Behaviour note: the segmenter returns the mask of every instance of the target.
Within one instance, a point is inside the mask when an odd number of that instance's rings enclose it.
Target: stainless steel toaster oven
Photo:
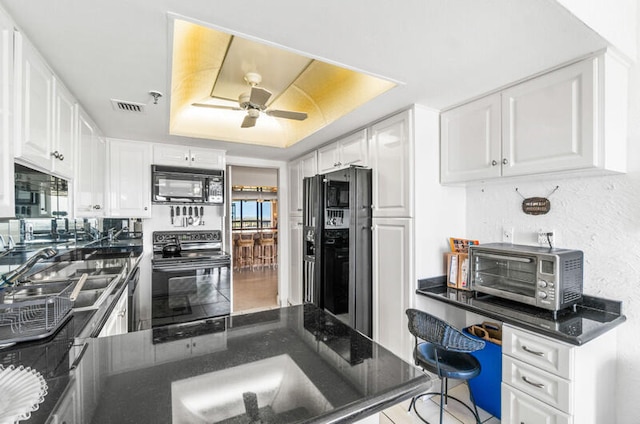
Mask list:
[[[583,252],[578,250],[550,248],[502,243],[483,244],[469,247],[469,263],[471,278],[471,288],[477,292],[484,293],[554,311],[560,310],[578,303],[582,299],[583,279]]]

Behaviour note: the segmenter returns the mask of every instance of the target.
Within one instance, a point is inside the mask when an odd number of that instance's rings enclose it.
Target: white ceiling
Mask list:
[[[316,146],[414,103],[442,109],[604,47],[606,42],[553,0],[406,0],[395,2],[384,0],[327,0],[320,2],[303,2],[292,0],[212,2],[208,0],[0,0],[25,35],[31,40],[108,137],[161,142],[182,143],[226,149],[228,155],[276,159],[290,159]],[[170,14],[182,15],[230,33],[265,42],[334,64],[400,82],[398,86],[290,148],[285,149],[186,138],[168,135],[169,101],[165,96],[155,107],[147,91],[158,90],[168,95],[170,86]],[[111,98],[149,104],[146,115],[128,114],[112,110]]]

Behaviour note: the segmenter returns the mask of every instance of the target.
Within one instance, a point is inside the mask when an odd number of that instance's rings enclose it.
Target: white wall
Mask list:
[[[467,236],[485,242],[500,241],[502,226],[515,227],[514,242],[530,244],[534,242],[534,232],[541,228],[554,229],[559,233],[558,246],[582,249],[585,254],[585,293],[623,301],[623,311],[628,320],[619,329],[616,395],[617,403],[617,420],[612,417],[611,423],[636,424],[640,415],[640,361],[640,344],[637,338],[640,333],[640,206],[640,95],[640,66],[636,63],[631,66],[629,84],[628,173],[623,175],[581,178],[557,178],[542,180],[538,178],[508,183],[486,185],[467,188]],[[548,214],[536,217],[521,213],[521,197],[515,191],[516,186],[526,197],[547,196],[557,184],[560,188],[550,198],[551,210]],[[591,0],[588,7],[592,14],[597,0]],[[632,11],[640,22],[640,7]],[[569,0],[562,0],[561,3],[574,3]]]
[[[555,229],[559,235],[558,247],[578,248],[585,252],[585,274],[584,292],[588,294],[623,301],[623,312],[629,320],[619,328],[618,346],[619,356],[617,375],[616,397],[618,401],[618,422],[612,419],[611,423],[637,423],[640,416],[640,363],[640,344],[637,338],[640,332],[640,232],[640,171],[624,175],[586,178],[558,179],[541,182],[518,182],[467,188],[467,236],[484,242],[501,241],[501,230],[504,225],[515,227],[514,242],[533,245],[533,233],[540,228]],[[522,199],[515,191],[516,186],[526,197],[545,196],[557,185],[561,188],[548,198],[551,202],[551,210],[548,214],[539,216],[526,215],[521,210]]]
[[[637,0],[556,0],[574,15],[612,44],[628,57],[634,60],[637,58],[636,51],[636,23],[635,18],[637,11]]]

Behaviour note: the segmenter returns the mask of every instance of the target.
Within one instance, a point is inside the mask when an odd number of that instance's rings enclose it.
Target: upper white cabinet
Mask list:
[[[18,32],[14,32],[15,60],[15,125],[16,157],[45,170],[67,178],[72,178],[75,148],[76,126],[76,100],[61,83],[57,81],[53,73],[32,45]]]
[[[105,141],[99,134],[96,126],[83,111],[79,109],[78,116],[78,148],[76,162],[75,191],[76,195],[74,201],[76,217],[97,217],[105,215],[105,208],[106,145]]]
[[[317,152],[314,151],[288,164],[289,182],[290,215],[301,216],[303,209],[303,179],[317,174]]]
[[[442,113],[441,118],[441,138],[442,142],[441,159],[441,178],[443,182],[468,181],[485,178],[497,177],[501,176],[501,94],[495,94]]]
[[[318,173],[322,174],[354,165],[368,166],[368,145],[367,130],[363,129],[355,133],[345,137],[335,142],[320,148],[317,152],[318,169]]]
[[[412,128],[412,110],[408,110],[377,123],[370,127],[370,158],[372,173],[373,217],[411,217],[413,208],[412,184],[413,166],[412,150],[413,146]]]
[[[115,217],[151,217],[151,186],[150,182],[152,147],[150,143],[117,140],[108,140],[108,161],[109,165],[108,174],[108,216]]]
[[[76,144],[77,120],[77,103],[75,99],[58,80],[54,80],[54,106],[53,135],[53,146],[51,155],[52,167],[52,171],[57,174],[65,177],[72,178],[74,174],[74,160]]]
[[[208,169],[224,169],[225,163],[225,152],[221,150],[199,148],[195,148],[186,146],[168,145],[156,144],[153,148],[153,164],[183,167],[190,167]]]
[[[627,67],[610,54],[603,54],[559,69],[508,88],[501,92],[445,112],[441,115],[441,183],[451,183],[474,181],[501,177],[585,170],[626,172],[627,80]]]
[[[15,130],[16,146],[16,156],[45,169],[50,169],[53,140],[52,110],[53,106],[54,75],[32,45],[19,32],[15,32],[15,69],[16,91],[15,101],[16,107],[16,126]]]
[[[14,204],[14,177],[13,154],[12,108],[13,88],[13,25],[10,19],[0,11],[0,217],[15,217]]]

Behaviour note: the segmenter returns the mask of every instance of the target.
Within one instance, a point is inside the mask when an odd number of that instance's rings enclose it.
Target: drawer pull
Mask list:
[[[544,352],[535,351],[528,348],[527,346],[523,345],[522,348],[525,351],[534,355],[542,357],[544,356]]]
[[[528,384],[533,386],[537,388],[544,388],[544,384],[540,383],[536,383],[529,380],[526,376],[521,376],[522,380]]]

